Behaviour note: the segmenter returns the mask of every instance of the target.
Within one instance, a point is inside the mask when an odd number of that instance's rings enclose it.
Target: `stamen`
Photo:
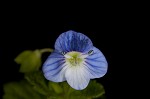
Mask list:
[[[62,55],[65,55],[67,53],[65,52],[61,52]]]
[[[79,66],[83,63],[84,59],[83,55],[79,52],[71,51],[73,52],[69,52],[64,55],[66,59],[66,63],[71,65],[72,66]]]
[[[91,50],[87,53],[90,55],[93,54],[93,50]]]

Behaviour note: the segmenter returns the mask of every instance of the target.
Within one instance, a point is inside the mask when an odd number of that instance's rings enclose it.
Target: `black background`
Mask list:
[[[21,8],[23,9],[15,8],[10,8],[4,11],[2,17],[2,25],[1,40],[0,58],[2,65],[0,65],[0,70],[1,76],[0,80],[1,86],[1,96],[3,95],[2,84],[12,81],[17,81],[21,79],[23,75],[18,72],[19,66],[14,62],[14,58],[21,52],[25,50],[32,50],[46,48],[54,48],[54,44],[56,39],[61,33],[69,30],[73,30],[84,34],[88,36],[92,41],[94,45],[102,51],[106,58],[108,62],[108,70],[107,74],[103,77],[96,80],[103,84],[106,91],[106,97],[109,99],[117,98],[118,94],[125,94],[125,89],[128,89],[128,87],[125,87],[124,84],[132,83],[126,79],[128,79],[127,75],[131,72],[126,70],[131,65],[126,65],[128,60],[129,63],[131,59],[125,60],[127,56],[129,58],[129,54],[125,53],[130,50],[132,53],[132,49],[128,47],[129,44],[134,46],[134,41],[132,37],[133,29],[135,26],[133,25],[137,23],[134,9],[127,9],[120,6],[119,8],[112,7],[106,8],[108,7],[100,8],[96,8],[93,10],[89,9],[76,11],[76,10],[66,12],[65,10],[57,11],[58,10],[50,11],[52,10],[47,11],[35,8],[31,9]],[[43,60],[49,55],[44,53]]]

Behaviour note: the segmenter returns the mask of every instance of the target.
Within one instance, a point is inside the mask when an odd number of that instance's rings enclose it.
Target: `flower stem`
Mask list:
[[[45,49],[41,49],[40,52],[42,53],[49,52],[53,52],[53,49],[49,48],[43,48]]]

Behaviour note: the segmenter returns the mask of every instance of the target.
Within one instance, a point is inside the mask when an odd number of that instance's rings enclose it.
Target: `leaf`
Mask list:
[[[19,64],[20,64],[33,52],[31,50],[28,50],[24,51],[15,58],[15,62]]]
[[[70,87],[66,81],[65,82],[57,83],[54,84],[60,87],[62,91],[61,90],[61,94],[55,94],[47,98],[50,99],[92,99],[96,98],[105,99],[105,91],[102,85],[101,84],[96,82],[97,81],[91,80],[88,86],[83,90],[76,90]],[[51,83],[53,82],[48,82]]]
[[[93,80],[93,82],[91,79],[91,81],[87,87],[87,88],[82,91],[82,94],[85,96],[93,98],[97,98],[103,95],[104,93],[105,95],[105,91],[104,88],[102,84],[98,83],[97,82]]]
[[[42,62],[41,61],[41,52],[38,50],[32,51],[26,50],[28,51],[25,51],[20,54],[15,58],[15,62],[19,64],[21,64],[20,69],[19,71],[23,73],[25,73],[39,70],[40,67]]]
[[[26,81],[22,81],[20,82],[13,82],[5,84],[3,88],[4,88],[4,92],[3,99],[33,99],[34,96],[34,99],[43,99],[46,97],[39,94],[35,91],[34,90]]]
[[[105,94],[105,92],[104,88],[101,84],[96,82],[97,81],[91,80],[88,86],[86,86],[88,87],[83,90],[76,90],[72,88],[68,85],[66,84],[68,83],[64,84],[66,83],[63,84],[64,88],[65,91],[66,89],[65,93],[70,93],[68,94],[70,98],[71,99],[77,99],[82,97],[82,99],[91,99],[100,97]]]
[[[33,72],[25,74],[25,77],[27,80],[32,86],[35,91],[42,95],[47,96],[47,99],[90,99],[102,97],[100,98],[105,99],[104,97],[105,91],[102,85],[93,80],[91,81],[90,82],[86,89],[82,90],[76,90],[70,87],[66,81],[65,82],[57,83],[48,81],[44,78],[43,74],[39,71],[37,72]]]
[[[43,95],[49,95],[50,93],[50,91],[48,87],[45,79],[43,75],[40,71],[35,71],[37,72],[33,72],[25,74],[25,79],[31,84],[34,89],[34,90]]]
[[[60,87],[59,83],[54,82],[50,82],[50,80],[48,84],[50,89],[51,88],[56,92],[54,93],[60,94],[64,91],[63,90],[61,86]]]

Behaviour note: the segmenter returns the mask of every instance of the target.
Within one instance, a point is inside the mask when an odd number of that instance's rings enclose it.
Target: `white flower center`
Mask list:
[[[81,66],[84,62],[85,58],[89,55],[87,54],[85,54],[85,55],[79,52],[73,51],[71,52],[69,52],[64,55],[66,59],[66,63],[71,66]]]

